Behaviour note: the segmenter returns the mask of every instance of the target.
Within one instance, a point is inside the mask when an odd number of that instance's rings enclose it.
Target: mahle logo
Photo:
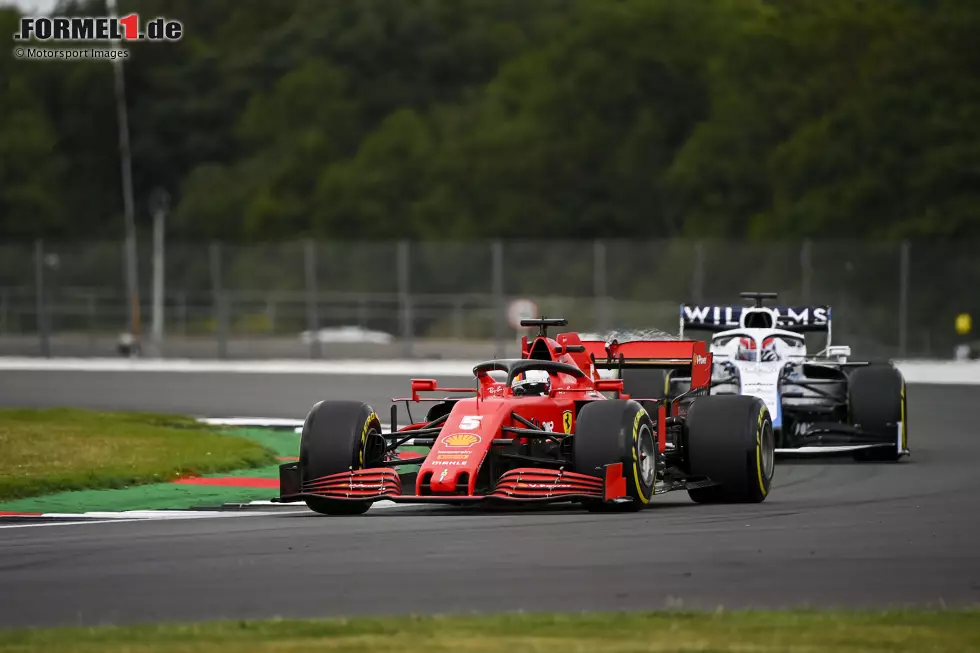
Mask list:
[[[34,40],[44,42],[76,42],[117,40],[132,41],[146,40],[153,41],[179,41],[183,35],[183,27],[182,22],[161,17],[147,21],[143,28],[138,14],[131,14],[123,17],[80,17],[76,16],[32,17],[22,17],[20,23],[20,31],[14,35],[14,40],[21,41]]]

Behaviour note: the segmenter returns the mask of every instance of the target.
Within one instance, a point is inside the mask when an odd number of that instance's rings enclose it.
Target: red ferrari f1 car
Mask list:
[[[684,489],[696,503],[761,502],[768,496],[774,471],[774,441],[771,417],[763,400],[749,396],[709,396],[712,359],[701,341],[582,341],[575,332],[548,337],[547,328],[567,325],[564,319],[534,319],[520,324],[540,328],[533,342],[523,338],[521,359],[485,361],[474,366],[475,388],[440,388],[433,379],[413,379],[411,398],[392,399],[391,432],[385,433],[373,407],[357,401],[322,401],[313,406],[302,429],[299,461],[280,465],[280,502],[304,502],[315,512],[332,515],[365,513],[375,501],[459,504],[487,502],[577,502],[592,510],[639,510],[657,494]],[[599,369],[683,367],[692,380],[689,391],[666,400],[631,397],[624,393],[622,379],[601,379]],[[434,401],[424,421],[397,428],[395,402]],[[419,392],[442,392],[471,394],[463,398],[422,399]],[[429,448],[426,453],[407,458],[397,450],[407,444]],[[418,466],[418,472],[402,475],[396,470],[407,465]]]

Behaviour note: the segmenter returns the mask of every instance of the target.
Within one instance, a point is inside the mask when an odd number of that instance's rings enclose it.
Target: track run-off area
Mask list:
[[[505,511],[379,505],[361,517],[334,518],[317,515],[301,507],[265,507],[222,514],[224,518],[120,519],[89,523],[42,523],[0,530],[0,627],[125,623],[237,618],[335,616],[511,610],[540,611],[688,608],[892,607],[907,605],[954,606],[980,604],[980,385],[922,383],[914,369],[907,373],[910,458],[896,464],[858,464],[848,459],[778,460],[772,493],[765,503],[747,506],[699,506],[682,493],[665,494],[643,513],[599,515],[564,507]],[[145,410],[213,417],[248,416],[301,419],[315,402],[326,399],[364,399],[386,419],[390,398],[409,395],[409,376],[438,378],[448,386],[469,382],[454,366],[370,374],[350,370],[230,372],[213,369],[132,371],[124,365],[92,371],[51,363],[46,370],[0,363],[0,405],[26,407],[70,406],[108,410]],[[408,419],[401,406],[399,424]]]

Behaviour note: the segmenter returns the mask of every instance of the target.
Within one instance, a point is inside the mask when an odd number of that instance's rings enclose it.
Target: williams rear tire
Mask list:
[[[379,418],[370,405],[354,401],[324,401],[316,404],[309,413],[304,424],[301,438],[299,464],[301,484],[329,475],[365,468],[365,462],[383,455],[384,439]],[[371,502],[363,502],[322,498],[305,498],[306,505],[315,512],[328,515],[356,515],[365,513],[371,506]]]
[[[691,499],[699,503],[758,503],[764,501],[769,494],[774,473],[775,441],[771,418],[764,402],[756,397],[740,395],[721,395],[696,398],[693,402],[685,421],[686,447],[690,474],[695,477],[708,477],[715,485],[687,490]]]
[[[634,400],[609,400],[586,403],[578,414],[573,442],[573,453],[576,472],[603,478],[605,465],[622,463],[628,494],[632,499],[630,503],[614,504],[613,508],[631,511],[640,510],[648,504],[654,495],[658,452],[656,434],[652,421],[645,409]],[[601,503],[588,503],[588,508],[603,510],[611,507]]]

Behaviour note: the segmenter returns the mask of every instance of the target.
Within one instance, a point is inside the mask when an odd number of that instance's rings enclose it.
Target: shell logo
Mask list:
[[[442,441],[444,445],[448,447],[467,448],[481,441],[481,437],[478,435],[470,433],[457,433],[445,437]]]

